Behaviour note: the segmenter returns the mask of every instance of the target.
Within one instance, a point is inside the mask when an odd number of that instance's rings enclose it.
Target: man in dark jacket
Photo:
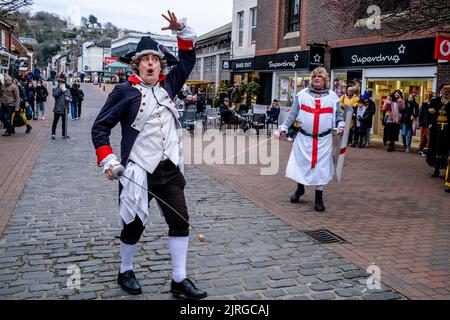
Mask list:
[[[84,100],[84,93],[82,89],[81,88],[79,83],[77,83],[78,93],[78,102],[77,107],[78,105],[77,116],[79,120],[81,116],[81,112],[82,104]]]
[[[430,138],[430,131],[429,124],[430,126],[428,111],[430,104],[431,99],[432,100],[433,96],[433,92],[428,92],[428,96],[421,106],[419,110],[419,119],[420,135],[420,139],[419,148],[417,154],[421,156],[425,156],[428,150],[428,146]]]
[[[366,147],[369,145],[370,141],[370,137],[373,120],[373,116],[374,116],[376,110],[375,103],[370,97],[369,92],[365,91],[361,98],[361,101],[364,105],[368,106],[367,107],[361,118],[363,124],[364,130],[361,137],[359,138],[363,138],[364,144],[363,142],[362,147]]]
[[[227,124],[231,123],[233,124],[238,123],[240,124],[240,128],[242,129],[244,133],[249,129],[249,125],[246,123],[247,119],[246,118],[239,115],[235,109],[236,109],[234,105],[230,105],[230,99],[227,97],[225,97],[222,105],[219,106],[220,113],[221,117],[221,123]]]
[[[427,162],[434,170],[432,177],[440,177],[440,169],[444,169],[447,167],[450,148],[450,85],[441,87],[440,96],[431,100],[429,109],[428,111],[429,121],[431,125],[430,130],[430,138],[429,147],[427,155]]]
[[[66,130],[66,117],[70,103],[72,98],[71,99],[70,89],[66,83],[65,77],[60,77],[58,80],[58,86],[52,90],[52,94],[55,100],[55,103],[53,111],[54,113],[54,119],[52,125],[52,136],[51,134],[52,139],[55,139],[56,129],[59,119],[62,118],[62,136],[64,140],[68,138]]]
[[[182,88],[195,64],[195,32],[178,20],[173,12],[168,11],[169,17],[163,16],[170,24],[162,30],[171,30],[178,35],[179,61],[163,46],[149,37],[142,37],[135,51],[126,56],[135,74],[130,77],[127,82],[116,86],[98,115],[92,128],[92,137],[98,159],[97,164],[102,167],[107,178],[112,180],[112,169],[120,163],[126,168],[123,176],[132,177],[148,188],[151,194],[126,179],[120,179],[120,191],[119,224],[122,229],[120,247],[121,261],[118,282],[122,289],[131,294],[140,294],[142,291],[133,270],[133,259],[137,249],[137,244],[143,232],[149,216],[149,202],[154,196],[169,226],[169,241],[168,245],[172,263],[172,278],[170,291],[175,295],[180,295],[192,299],[200,299],[206,297],[207,293],[199,290],[187,276],[186,269],[189,235],[189,218],[184,193],[185,184],[182,142],[182,131],[178,112],[172,99]],[[122,129],[121,152],[121,161],[114,155],[109,138],[111,131],[120,121]]]

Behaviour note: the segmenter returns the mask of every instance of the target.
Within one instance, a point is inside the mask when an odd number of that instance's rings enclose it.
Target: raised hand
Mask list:
[[[183,23],[179,22],[175,14],[169,10],[167,10],[169,18],[166,15],[162,14],[163,17],[169,22],[169,26],[163,27],[162,26],[161,30],[180,30],[184,28],[184,27]]]

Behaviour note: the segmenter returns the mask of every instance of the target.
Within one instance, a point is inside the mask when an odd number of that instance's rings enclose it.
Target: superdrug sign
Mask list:
[[[426,64],[431,64],[437,62],[434,58],[434,48],[435,38],[425,38],[427,39],[408,40],[374,44],[360,46],[356,46],[340,48],[335,48],[331,50],[331,68],[375,66],[388,65],[394,66],[399,65]]]
[[[282,53],[273,55],[255,56],[255,70],[290,70],[304,68],[308,68],[309,62],[309,51],[301,51],[303,52]]]

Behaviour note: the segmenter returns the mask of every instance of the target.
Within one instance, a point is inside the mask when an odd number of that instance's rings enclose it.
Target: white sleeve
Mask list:
[[[109,155],[101,161],[102,171],[104,172],[108,169],[109,169],[113,166],[120,164],[116,155],[112,154]]]

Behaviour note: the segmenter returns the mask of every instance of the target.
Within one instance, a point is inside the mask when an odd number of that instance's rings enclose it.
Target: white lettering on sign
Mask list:
[[[377,56],[367,57],[360,57],[357,55],[353,55],[351,58],[353,64],[359,63],[362,64],[373,62],[387,62],[385,61],[391,62],[391,61],[395,63],[396,65],[400,60],[400,55],[384,56],[381,54]]]
[[[443,40],[440,44],[439,48],[442,56],[447,57],[449,54],[450,56],[450,42],[447,40]],[[446,45],[447,49],[444,49]]]
[[[251,62],[245,62],[240,63],[236,63],[235,68],[250,68],[252,64]]]
[[[290,68],[295,69],[295,62],[286,62],[288,61],[274,63],[273,61],[269,61],[269,67],[271,68],[288,67],[292,67]]]

